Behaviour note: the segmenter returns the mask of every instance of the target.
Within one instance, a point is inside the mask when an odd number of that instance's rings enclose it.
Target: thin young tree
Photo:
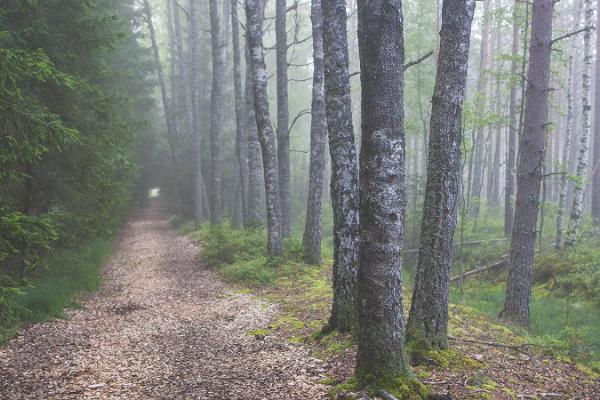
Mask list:
[[[290,221],[291,203],[290,198],[291,186],[290,148],[289,127],[288,81],[288,61],[287,52],[288,48],[287,39],[286,16],[287,12],[286,5],[286,0],[276,0],[275,32],[276,38],[276,66],[277,88],[277,141],[279,172],[279,185],[282,214],[282,232],[285,237],[289,236],[291,220]]]
[[[478,218],[481,205],[481,193],[483,185],[485,165],[486,140],[483,126],[480,122],[473,138],[473,161],[471,166],[472,172],[471,217]],[[482,33],[479,67],[477,85],[477,108],[480,113],[486,111],[487,107],[488,74],[487,70],[489,62],[489,37],[491,13],[490,12],[490,5],[491,1],[483,1],[483,10]]]
[[[198,2],[194,0],[189,0],[189,39],[188,39],[190,51],[190,77],[192,120],[192,148],[194,183],[194,211],[195,221],[199,222],[207,217],[205,210],[207,207],[203,200],[207,197],[202,167],[201,151],[200,112],[200,100],[199,96],[200,88],[199,70],[200,66],[199,33],[199,15]]]
[[[562,249],[564,240],[563,234],[564,228],[564,217],[567,197],[569,165],[571,149],[571,140],[573,128],[574,115],[573,96],[573,57],[570,55],[569,62],[567,92],[567,104],[566,127],[565,131],[563,152],[560,170],[561,174],[560,179],[559,201],[557,215],[556,230],[555,249],[558,250]]]
[[[517,174],[517,192],[515,208],[514,226],[511,239],[509,273],[506,292],[505,307],[501,314],[505,318],[526,327],[530,321],[530,305],[533,265],[540,195],[546,126],[548,118],[548,98],[550,75],[550,65],[552,46],[552,26],[553,0],[534,0],[533,9],[529,57],[529,68],[527,76],[527,88],[525,98],[526,103],[524,113],[524,129],[520,138]]]
[[[173,119],[171,104],[167,94],[167,89],[163,69],[160,58],[160,54],[155,29],[152,18],[152,10],[148,0],[144,0],[143,7],[144,14],[150,35],[151,44],[154,64],[158,77],[162,103],[167,129],[167,137],[170,153],[170,159],[177,177],[181,177],[181,167],[179,157],[177,151],[177,134]],[[183,196],[181,183],[177,182],[177,191],[176,189],[177,201],[182,212],[183,210]]]
[[[267,220],[268,236],[267,250],[269,255],[276,256],[281,255],[283,251],[283,242],[281,220],[281,210],[276,145],[276,141],[271,122],[267,92],[267,77],[262,34],[263,35],[264,4],[263,0],[246,0],[246,9],[248,44],[252,71],[252,79],[254,94],[254,107],[259,139],[261,144],[263,160],[264,180],[266,195]]]
[[[514,209],[515,179],[516,160],[518,139],[518,103],[517,99],[518,89],[517,79],[519,72],[519,66],[520,62],[517,56],[519,51],[520,33],[520,11],[519,0],[515,0],[513,5],[512,24],[512,46],[511,73],[510,91],[509,112],[509,120],[505,184],[504,213],[504,231],[506,236],[509,236],[512,232]]]
[[[592,61],[593,57],[592,46],[592,29],[587,29],[584,33],[584,68],[582,76],[583,93],[582,98],[582,131],[576,172],[573,205],[571,212],[569,224],[565,241],[566,246],[571,247],[576,244],[577,237],[582,215],[583,214],[586,180],[589,158],[589,151],[592,127],[591,122],[592,106],[591,102],[592,90]],[[593,0],[584,0],[584,13],[585,27],[589,27],[593,26],[593,17],[594,13]]]
[[[262,176],[262,165],[261,147],[258,135],[254,105],[254,88],[251,61],[247,45],[245,54],[246,60],[245,99],[245,128],[247,135],[248,182],[248,214],[246,220],[246,227],[258,227],[262,225],[263,207],[261,200],[261,188],[264,184]]]
[[[211,166],[211,182],[210,191],[211,213],[211,223],[216,224],[222,222],[222,180],[223,158],[223,132],[224,110],[225,58],[226,49],[224,42],[225,32],[222,32],[217,4],[217,0],[209,0],[212,64],[212,80],[210,116]],[[222,17],[227,18],[227,14]]]
[[[238,8],[238,0],[231,0],[231,20],[233,59],[234,93],[236,128],[236,137],[235,141],[236,159],[239,187],[238,191],[241,210],[240,216],[241,220],[234,223],[239,227],[245,227],[248,213],[247,200],[248,180],[247,136],[245,131],[244,108],[244,103],[241,72],[241,55],[239,29]]]
[[[457,220],[457,202],[460,184],[461,160],[461,120],[467,76],[471,29],[476,0],[444,0],[442,12],[442,25],[440,35],[440,52],[438,58],[436,81],[432,102],[426,187],[421,228],[420,248],[414,290],[407,327],[407,341],[431,348],[447,348],[448,306],[450,278],[453,255],[453,238]]]
[[[331,162],[331,199],[333,211],[334,237],[333,284],[333,305],[328,327],[342,331],[350,331],[355,320],[355,306],[354,299],[358,257],[359,225],[359,207],[358,166],[352,117],[348,47],[346,25],[347,17],[345,0],[330,0],[322,2],[325,93],[327,124]]]
[[[402,279],[402,248],[404,232],[405,206],[405,149],[403,100],[404,88],[404,49],[402,4],[400,0],[359,0],[358,5],[358,31],[362,95],[362,134],[360,164],[360,205],[361,221],[359,267],[357,279],[357,342],[356,375],[360,386],[380,386],[391,379],[404,378],[410,376],[410,366],[405,355],[404,336]]]
[[[322,36],[323,28],[323,22],[321,8],[321,0],[312,0],[311,13],[313,44],[313,71],[311,117],[310,157],[309,172],[309,180],[306,221],[303,239],[304,261],[309,264],[319,264],[321,260],[321,224],[322,214],[323,180],[325,170],[327,129],[325,105],[323,40]]]

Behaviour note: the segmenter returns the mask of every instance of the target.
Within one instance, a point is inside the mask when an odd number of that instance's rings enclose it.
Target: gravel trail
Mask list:
[[[166,212],[158,201],[153,201],[127,224],[116,246],[114,254],[104,269],[104,284],[101,290],[84,300],[82,309],[67,311],[69,319],[50,321],[29,327],[0,351],[0,399],[141,399],[325,399],[326,387],[317,383],[325,377],[325,366],[301,346],[270,340],[257,340],[248,332],[267,326],[277,313],[276,306],[264,303],[250,295],[240,294],[220,281],[213,272],[201,266],[196,256],[198,250],[187,238],[176,234],[168,225]]]

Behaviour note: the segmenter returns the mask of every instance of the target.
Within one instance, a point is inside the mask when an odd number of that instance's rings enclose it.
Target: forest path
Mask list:
[[[168,225],[166,212],[156,199],[128,223],[117,244],[114,254],[104,269],[105,280],[102,289],[85,300],[81,309],[67,311],[69,319],[51,321],[29,327],[0,351],[0,399],[144,399],[320,399],[325,397],[325,387],[316,383],[324,377],[324,367],[302,347],[268,340],[257,340],[248,332],[268,325],[276,313],[276,308],[249,295],[237,293],[218,279],[214,273],[201,266],[196,257],[197,249],[189,239],[179,235]]]

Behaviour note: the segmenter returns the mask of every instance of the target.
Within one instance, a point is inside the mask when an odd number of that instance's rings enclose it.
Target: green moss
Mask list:
[[[271,330],[267,329],[257,329],[250,332],[249,333],[250,336],[254,336],[256,338],[263,338],[266,336],[270,335],[272,332]]]
[[[346,381],[346,382],[333,386],[331,390],[329,390],[328,395],[333,399],[335,399],[338,395],[339,394],[346,392],[354,392],[358,391],[357,383],[356,382],[355,378],[351,378]]]
[[[411,376],[401,376],[385,377],[376,379],[368,384],[365,389],[370,395],[375,395],[382,390],[386,391],[397,398],[399,400],[420,400],[427,399],[429,395],[427,388],[417,379]]]
[[[426,344],[424,340],[415,339],[415,335],[413,333],[412,340],[408,345],[407,351],[411,359],[411,364],[415,366],[422,365],[426,365],[438,367],[443,369],[454,370],[476,369],[484,367],[483,363],[472,358],[464,355],[456,351],[448,349],[448,350],[433,349]]]

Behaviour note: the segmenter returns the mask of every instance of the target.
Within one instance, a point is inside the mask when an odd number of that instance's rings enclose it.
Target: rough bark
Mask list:
[[[237,171],[239,182],[239,203],[241,203],[241,209],[240,218],[236,223],[237,227],[242,227],[246,226],[246,218],[248,214],[247,200],[248,182],[247,136],[245,131],[244,108],[244,104],[241,73],[241,55],[239,35],[239,25],[237,0],[231,0],[231,22],[232,34],[233,56],[234,94],[236,127],[236,138],[235,145],[236,153]]]
[[[211,149],[211,182],[210,191],[211,213],[211,223],[216,224],[222,222],[222,180],[223,158],[223,131],[224,109],[225,58],[226,48],[222,39],[225,34],[221,28],[217,4],[217,0],[209,0],[211,36],[212,68],[212,78],[210,127]]]
[[[361,221],[359,267],[357,279],[357,345],[356,374],[360,386],[376,385],[391,378],[410,375],[410,367],[405,356],[403,310],[402,277],[401,273],[405,212],[405,150],[403,97],[404,87],[404,52],[402,4],[400,0],[359,0],[358,5],[358,31],[362,95],[362,135],[360,165],[360,205]]]
[[[593,57],[592,48],[592,30],[587,30],[584,34],[584,70],[582,76],[583,89],[582,100],[582,130],[575,181],[573,205],[565,242],[565,246],[575,246],[577,239],[578,231],[584,207],[584,194],[589,158],[589,150],[592,130],[591,121],[592,106],[591,102],[592,90],[592,61]],[[593,17],[594,11],[593,4],[593,0],[584,0],[585,8],[584,13],[585,27],[593,26]]]
[[[593,158],[592,167],[593,173],[591,189],[592,187],[592,216],[594,225],[600,225],[600,0],[598,0],[596,10],[597,14],[596,29],[596,54],[595,77],[595,92],[594,115],[594,137]]]
[[[567,95],[567,114],[566,127],[562,160],[560,170],[562,174],[560,178],[560,187],[559,202],[558,206],[556,227],[557,231],[555,243],[555,247],[558,251],[562,248],[563,244],[564,217],[567,197],[568,181],[569,165],[571,149],[571,140],[573,129],[574,114],[573,99],[573,57],[571,56],[569,61],[569,65]]]
[[[267,92],[267,78],[262,35],[262,28],[264,8],[263,0],[246,0],[247,31],[253,81],[254,97],[254,106],[259,139],[261,144],[262,152],[267,214],[268,241],[267,250],[269,255],[276,256],[281,255],[283,250],[283,242],[281,220],[281,214],[276,141],[271,122]]]
[[[407,327],[407,340],[416,344],[443,349],[447,348],[448,304],[453,254],[453,240],[457,219],[457,203],[460,184],[461,159],[461,119],[467,75],[471,28],[475,6],[475,0],[445,0],[443,4],[440,43],[435,90],[433,94],[427,175],[427,180],[421,229],[420,248],[413,297]]]
[[[509,237],[512,232],[514,209],[515,181],[515,174],[517,159],[517,145],[519,133],[518,126],[518,111],[517,93],[518,87],[516,79],[519,73],[519,62],[517,55],[519,52],[519,43],[521,34],[519,8],[519,0],[515,0],[513,7],[512,24],[512,59],[510,65],[510,73],[511,77],[509,110],[510,120],[508,128],[508,147],[506,157],[506,167],[504,199],[504,234]]]
[[[263,210],[261,200],[261,188],[264,184],[262,174],[262,160],[261,150],[256,121],[256,116],[254,108],[254,88],[250,54],[246,46],[246,75],[245,98],[245,126],[247,137],[248,180],[248,214],[246,220],[246,227],[258,227],[262,225]]]
[[[309,264],[319,264],[321,260],[321,224],[322,214],[323,180],[325,168],[325,145],[327,133],[325,103],[323,39],[322,35],[323,29],[323,22],[321,8],[321,0],[312,0],[311,13],[313,44],[313,59],[314,65],[312,87],[311,122],[309,180],[306,221],[303,239],[304,261]]]
[[[349,65],[346,24],[347,17],[345,5],[345,0],[330,0],[322,2],[325,92],[327,123],[331,161],[331,199],[333,211],[334,230],[333,297],[332,313],[329,322],[330,327],[343,331],[350,330],[355,319],[354,297],[358,256],[359,226],[359,199],[357,158],[352,118]]]
[[[520,138],[518,167],[517,168],[517,195],[510,253],[510,263],[506,294],[505,307],[502,313],[503,317],[525,326],[530,322],[530,299],[538,213],[546,126],[548,117],[548,100],[552,38],[552,24],[553,0],[536,0],[533,4],[533,14],[529,55],[529,70],[527,76],[526,104],[524,114],[524,130]]]
[[[276,0],[276,18],[275,22],[276,44],[276,64],[277,86],[277,144],[279,171],[279,185],[282,215],[282,232],[285,237],[289,236],[291,223],[290,218],[291,206],[290,202],[291,182],[289,122],[288,87],[287,35],[286,28],[286,0]]]

